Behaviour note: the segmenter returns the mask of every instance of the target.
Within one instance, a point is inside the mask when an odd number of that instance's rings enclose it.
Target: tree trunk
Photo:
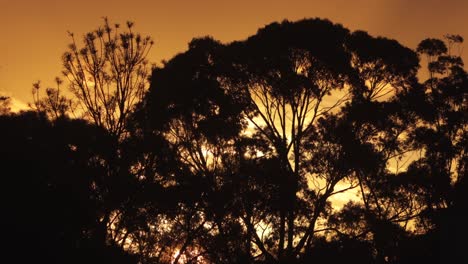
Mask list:
[[[285,215],[285,208],[282,207],[280,213],[280,225],[279,236],[278,255],[278,259],[281,259],[283,255],[284,244],[285,236],[285,224],[286,220]]]

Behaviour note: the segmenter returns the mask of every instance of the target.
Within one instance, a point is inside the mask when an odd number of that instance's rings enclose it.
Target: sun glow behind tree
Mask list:
[[[457,198],[459,182],[463,182],[466,120],[462,114],[467,100],[458,98],[466,85],[466,74],[457,58],[448,56],[442,48],[431,60],[432,79],[422,84],[415,78],[419,61],[416,53],[393,40],[371,36],[361,31],[351,32],[342,26],[323,19],[305,19],[295,22],[285,21],[268,25],[246,40],[223,44],[209,37],[194,39],[187,50],[153,70],[150,90],[143,97],[135,95],[124,97],[123,84],[112,87],[120,76],[131,79],[123,60],[116,64],[108,61],[115,48],[112,41],[102,44],[109,49],[101,53],[95,49],[100,37],[113,33],[106,19],[104,28],[85,35],[85,49],[79,49],[74,43],[64,57],[65,69],[77,98],[88,112],[84,119],[70,120],[65,113],[58,80],[56,90],[46,90],[44,101],[36,100],[43,113],[3,116],[1,121],[16,129],[6,136],[23,149],[38,149],[53,153],[56,160],[66,159],[57,172],[52,163],[44,161],[44,170],[38,165],[39,175],[53,173],[37,190],[47,192],[66,189],[66,198],[83,202],[93,210],[86,219],[77,218],[70,241],[80,240],[70,252],[87,252],[86,243],[107,252],[128,254],[140,263],[171,263],[188,262],[213,263],[286,263],[339,258],[385,262],[404,259],[410,250],[399,244],[424,245],[444,223],[444,212],[456,213],[461,200]],[[128,23],[129,34],[115,35],[121,46],[120,58],[132,58],[131,45],[131,27]],[[76,193],[66,188],[75,184],[84,189]],[[31,128],[16,119],[30,120],[36,125]],[[342,251],[355,246],[360,249],[357,254]],[[331,249],[334,256],[319,257]],[[70,174],[74,184],[67,184]],[[135,82],[144,83],[139,75]],[[429,40],[430,46],[439,41]],[[424,48],[420,52],[433,52]]]

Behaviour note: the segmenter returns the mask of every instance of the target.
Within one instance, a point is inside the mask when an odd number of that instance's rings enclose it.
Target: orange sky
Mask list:
[[[271,22],[285,19],[294,20],[309,17],[327,18],[352,30],[363,29],[374,35],[379,35],[394,38],[413,49],[421,39],[428,37],[440,37],[447,33],[461,34],[468,40],[468,0],[293,0],[285,1],[271,0],[267,1],[243,0],[232,1],[212,0],[196,0],[192,1],[172,0],[81,0],[77,1],[59,0],[0,0],[0,93],[8,95],[25,102],[32,101],[31,88],[34,81],[41,80],[44,86],[52,85],[55,76],[60,76],[61,68],[60,58],[69,42],[67,29],[79,36],[101,25],[101,17],[106,16],[113,22],[123,23],[128,20],[135,21],[135,30],[141,33],[150,35],[155,39],[156,45],[150,53],[150,61],[156,63],[186,49],[188,43],[193,37],[209,35],[222,41],[229,41],[243,39],[252,34],[259,28]],[[462,56],[468,61],[467,50]]]

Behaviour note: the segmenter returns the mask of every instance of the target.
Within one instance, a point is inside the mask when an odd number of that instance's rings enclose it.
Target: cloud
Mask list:
[[[24,102],[12,96],[11,95],[10,93],[2,91],[0,91],[0,96],[4,96],[9,98],[9,103],[10,111],[14,113],[17,113],[21,111],[29,110],[30,108],[27,103]]]
[[[18,112],[30,109],[30,108],[27,103],[25,103],[22,101],[15,98],[11,98],[11,103],[10,108],[11,106],[11,111],[16,113],[17,112]]]

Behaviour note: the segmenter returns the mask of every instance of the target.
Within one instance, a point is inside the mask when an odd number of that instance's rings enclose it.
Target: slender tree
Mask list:
[[[33,84],[32,94],[33,96],[33,102],[30,107],[39,112],[43,113],[47,115],[49,119],[54,120],[67,117],[72,117],[76,108],[76,104],[73,100],[66,97],[61,89],[61,85],[63,82],[58,76],[55,80],[56,88],[46,88],[44,98],[41,94],[41,90],[40,81]]]
[[[144,37],[133,31],[134,22],[127,22],[123,31],[119,24],[111,25],[106,17],[103,26],[84,35],[81,48],[73,33],[69,33],[72,42],[69,46],[69,51],[65,52],[62,58],[64,68],[63,73],[69,82],[69,87],[80,104],[85,116],[97,125],[106,128],[109,132],[117,137],[123,136],[129,115],[134,105],[141,100],[147,85],[149,70],[149,65],[146,58],[153,44],[152,39],[148,36]]]
[[[272,23],[247,40],[224,45],[208,39],[194,40],[186,53],[180,54],[153,73],[152,86],[143,106],[144,112],[140,118],[150,117],[149,121],[140,119],[141,135],[161,138],[176,157],[177,164],[170,172],[163,163],[155,166],[173,178],[175,186],[187,184],[193,189],[199,186],[197,200],[205,227],[216,227],[212,230],[205,229],[197,236],[203,241],[204,237],[228,236],[223,221],[243,225],[242,234],[248,241],[242,246],[248,259],[261,259],[272,262],[291,262],[312,248],[323,222],[331,211],[330,200],[336,194],[361,186],[365,196],[365,204],[369,204],[368,194],[383,185],[370,185],[370,180],[380,178],[378,170],[386,174],[387,160],[404,152],[398,136],[403,125],[396,113],[384,127],[376,118],[369,120],[359,114],[356,121],[349,116],[350,109],[359,109],[367,104],[381,112],[387,119],[395,105],[381,102],[412,86],[418,63],[416,55],[394,41],[381,38],[373,38],[363,32],[357,32],[352,35],[343,27],[324,20],[315,19],[296,22]],[[385,142],[375,141],[378,131],[386,132]],[[366,164],[358,158],[361,154],[374,160],[372,164]],[[233,196],[219,195],[222,190],[230,190],[238,194]],[[359,123],[367,122],[369,131],[361,130]],[[372,198],[379,205],[384,199],[383,195]],[[368,47],[377,47],[377,51],[369,52]],[[356,176],[359,171],[368,181]],[[388,144],[388,151],[381,148],[382,144]],[[194,231],[198,232],[197,225],[192,225]],[[321,36],[316,39],[310,36],[314,34]],[[247,127],[237,126],[246,122]],[[206,244],[200,248],[208,249]],[[222,207],[217,201],[223,201]],[[213,259],[219,261],[219,255]]]

